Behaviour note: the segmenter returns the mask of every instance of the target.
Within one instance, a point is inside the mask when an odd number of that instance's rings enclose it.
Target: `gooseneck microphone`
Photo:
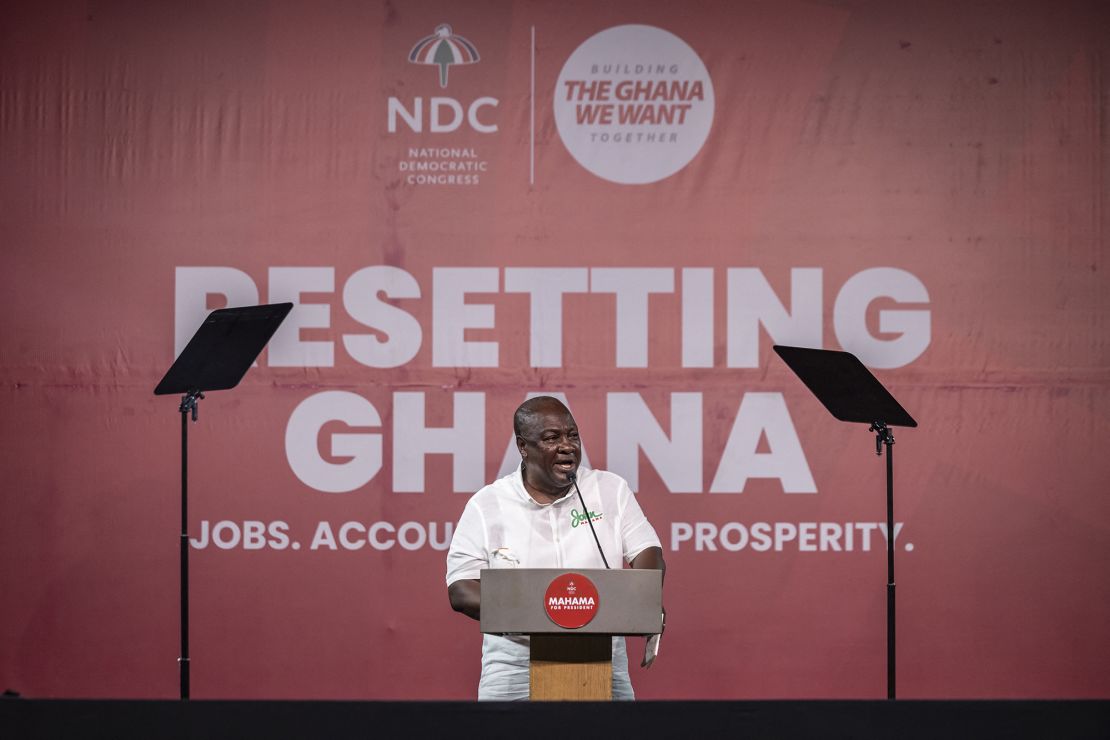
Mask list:
[[[592,523],[592,519],[581,492],[577,484],[576,472],[568,472],[567,476],[574,486],[583,509],[584,515],[588,524],[606,569],[611,569],[608,563],[599,541],[596,531]]]

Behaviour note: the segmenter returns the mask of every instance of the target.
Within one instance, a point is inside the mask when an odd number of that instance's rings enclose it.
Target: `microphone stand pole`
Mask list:
[[[591,519],[590,513],[577,483],[577,477],[576,473],[569,473],[568,477],[574,486],[583,509],[584,515],[589,526],[601,557],[606,569],[611,569],[600,543]]]

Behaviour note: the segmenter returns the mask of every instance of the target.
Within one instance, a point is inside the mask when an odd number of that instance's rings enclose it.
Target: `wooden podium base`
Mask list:
[[[612,637],[606,634],[552,635],[533,634],[530,638],[530,699],[536,701],[612,701]]]

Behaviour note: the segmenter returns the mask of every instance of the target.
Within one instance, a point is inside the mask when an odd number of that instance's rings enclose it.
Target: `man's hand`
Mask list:
[[[645,569],[657,569],[662,571],[665,577],[666,566],[661,547],[650,547],[639,553],[630,563],[632,568]],[[644,657],[641,663],[641,667],[647,668],[653,663],[658,651],[659,635],[653,635],[646,640]],[[665,630],[666,618],[665,606],[662,610],[662,622],[660,634]]]
[[[651,547],[642,551],[632,560],[630,564],[632,568],[645,569],[657,569],[663,571],[663,577],[665,578],[666,565],[663,556],[661,547]],[[666,611],[664,606],[662,617],[662,626],[660,633],[665,630]]]
[[[652,665],[658,654],[660,638],[659,634],[648,636],[645,645],[645,649],[644,656],[641,663],[641,668],[648,668]]]

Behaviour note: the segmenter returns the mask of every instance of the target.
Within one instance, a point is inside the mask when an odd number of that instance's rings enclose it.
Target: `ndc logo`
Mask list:
[[[448,133],[456,131],[465,125],[479,133],[488,134],[498,132],[498,124],[483,121],[481,109],[498,107],[499,100],[486,95],[467,102],[446,96],[434,96],[427,99],[419,95],[406,102],[392,96],[388,100],[388,133],[397,133],[399,123],[415,133]],[[413,64],[438,67],[439,88],[444,89],[448,86],[450,67],[475,64],[481,57],[476,46],[465,38],[454,33],[450,24],[440,24],[435,29],[435,33],[418,40],[409,53],[408,61]]]
[[[410,63],[425,65],[434,65],[439,67],[439,80],[441,88],[447,88],[449,68],[454,65],[464,65],[476,63],[480,58],[477,48],[465,38],[453,34],[451,26],[447,24],[441,24],[435,28],[435,34],[422,38],[412,49],[408,58]]]

